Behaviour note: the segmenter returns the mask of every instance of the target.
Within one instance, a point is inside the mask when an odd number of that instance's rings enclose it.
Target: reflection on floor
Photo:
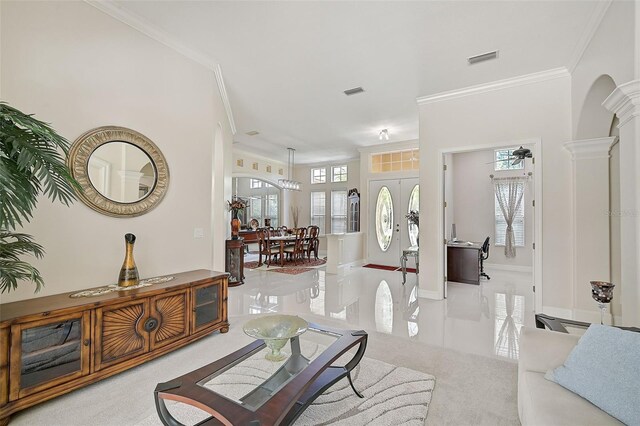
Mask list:
[[[300,315],[310,321],[322,323],[323,318],[343,321],[345,328],[360,328],[405,338],[415,342],[444,347],[470,353],[516,361],[519,353],[519,336],[522,325],[534,327],[532,281],[532,275],[518,272],[488,271],[492,278],[479,286],[457,283],[448,283],[448,299],[437,301],[418,298],[416,274],[408,274],[406,284],[402,285],[402,274],[397,272],[355,267],[343,276],[326,273],[323,267],[298,275],[292,276],[260,270],[246,270],[245,285],[229,289],[229,317],[244,315],[280,312]]]

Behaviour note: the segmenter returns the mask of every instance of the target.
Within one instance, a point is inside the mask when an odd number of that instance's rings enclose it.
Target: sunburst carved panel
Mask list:
[[[137,326],[138,322],[144,314],[144,304],[136,304],[104,312],[102,318],[102,354],[101,359],[103,363],[111,361],[142,351],[146,351],[146,345],[145,338],[138,333]]]
[[[188,331],[187,312],[187,295],[186,291],[179,294],[158,298],[154,302],[154,311],[153,315],[159,320],[159,325],[152,336],[152,345],[160,347],[163,343],[167,343],[185,335]]]

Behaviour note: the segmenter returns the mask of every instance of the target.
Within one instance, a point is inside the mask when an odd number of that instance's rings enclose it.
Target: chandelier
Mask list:
[[[280,187],[286,190],[301,191],[301,183],[293,179],[293,170],[295,163],[295,148],[288,148],[288,160],[287,167],[288,165],[287,175],[287,179],[279,179],[278,183]]]

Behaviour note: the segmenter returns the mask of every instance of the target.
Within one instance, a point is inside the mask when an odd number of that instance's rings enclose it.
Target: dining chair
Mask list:
[[[319,227],[314,225],[310,225],[307,229],[307,236],[306,240],[303,245],[308,259],[311,260],[311,253],[313,250],[315,257],[316,261],[318,258],[318,248],[319,242],[318,238],[319,232]]]
[[[267,267],[269,267],[273,256],[277,257],[280,253],[278,244],[275,244],[270,241],[270,238],[272,231],[266,228],[259,231],[259,266],[263,265],[262,264],[262,256],[264,255],[266,259]]]
[[[298,260],[304,260],[304,244],[306,232],[306,228],[298,228],[295,233],[295,242],[293,246],[286,246],[283,251],[288,255],[291,260],[293,260],[296,265],[298,264]]]

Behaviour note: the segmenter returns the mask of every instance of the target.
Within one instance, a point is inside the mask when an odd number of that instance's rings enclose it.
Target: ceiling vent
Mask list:
[[[245,133],[250,136],[255,136],[259,134],[259,132],[254,130],[255,131],[251,131]]]
[[[470,65],[489,60],[496,59],[498,56],[498,50],[474,56],[468,58],[468,62]]]
[[[344,94],[348,96],[349,96],[362,93],[364,92],[364,89],[361,87],[356,87],[344,91]]]

